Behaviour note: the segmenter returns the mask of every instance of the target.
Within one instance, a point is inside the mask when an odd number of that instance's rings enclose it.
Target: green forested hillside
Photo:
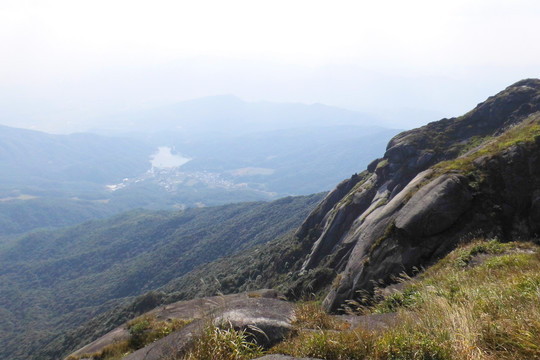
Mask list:
[[[296,228],[321,198],[320,194],[302,197],[289,197],[269,203],[247,203],[174,212],[161,212],[137,211],[122,214],[107,220],[87,222],[69,229],[57,231],[41,231],[24,236],[0,250],[0,312],[2,316],[0,342],[0,358],[27,359],[48,342],[61,330],[71,329],[124,299],[158,287],[204,263],[235,253],[254,245],[265,243]]]
[[[89,201],[60,198],[38,198],[34,199],[19,201],[8,201],[0,202],[0,236],[4,235],[21,234],[27,231],[37,228],[54,228],[70,226],[91,219],[97,219],[113,215],[118,209],[103,203]]]
[[[119,182],[125,177],[137,175],[147,170],[149,157],[154,150],[153,146],[137,140],[118,137],[110,137],[87,134],[55,135],[35,131],[13,128],[0,125],[0,167],[4,170],[0,174],[0,189],[4,190],[10,186],[28,186],[57,191],[84,188],[90,183],[98,184]],[[59,183],[65,184],[63,188],[54,188]]]
[[[121,182],[125,178],[139,175],[149,169],[149,158],[155,147],[141,141],[119,137],[110,137],[87,134],[55,135],[41,132],[8,127],[0,125],[0,235],[19,234],[38,228],[71,226],[86,220],[105,217],[135,207],[119,202],[111,204],[105,185]]]
[[[298,260],[302,253],[301,244],[291,231],[267,243],[254,246],[208,263],[201,264],[189,272],[179,274],[164,285],[155,290],[149,291],[134,299],[130,298],[123,302],[109,302],[104,313],[96,316],[78,328],[64,331],[51,342],[37,352],[37,359],[53,359],[83,346],[107,332],[140,314],[161,305],[171,303],[176,301],[220,294],[226,294],[265,288],[276,288],[284,291],[297,280]],[[333,271],[327,269],[314,272],[309,278],[310,280],[326,271],[330,277]]]

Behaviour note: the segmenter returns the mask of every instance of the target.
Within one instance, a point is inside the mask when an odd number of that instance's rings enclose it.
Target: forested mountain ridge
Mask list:
[[[0,175],[1,190],[5,190],[9,186],[21,185],[30,186],[39,181],[44,187],[48,184],[54,185],[61,181],[73,186],[72,190],[76,190],[74,182],[84,182],[88,184],[104,184],[118,182],[124,178],[134,176],[147,170],[149,157],[154,149],[151,145],[140,141],[123,137],[114,137],[102,136],[86,133],[77,133],[69,135],[56,135],[30,130],[14,128],[0,125],[0,165],[4,171]]]
[[[106,190],[106,185],[121,182],[123,178],[136,176],[147,171],[149,167],[149,158],[154,150],[154,146],[137,140],[121,137],[110,137],[87,134],[56,135],[30,130],[0,126],[0,212],[0,235],[20,234],[38,228],[56,228],[73,225],[89,219],[102,218],[123,211],[133,209],[125,200],[114,204],[110,203],[110,194]]]
[[[100,133],[110,131],[121,134],[136,129],[144,133],[159,131],[171,132],[179,129],[191,135],[206,137],[212,137],[216,134],[245,134],[295,128],[316,127],[322,126],[327,127],[345,125],[357,125],[363,127],[371,127],[375,124],[381,123],[381,119],[374,115],[321,104],[283,103],[262,101],[256,102],[245,101],[233,95],[217,95],[182,101],[177,103],[148,109],[121,113],[101,119],[94,119],[95,130]]]
[[[27,359],[37,354],[42,347],[61,331],[72,328],[131,297],[156,288],[202,264],[256,245],[265,243],[287,233],[297,226],[321,198],[320,194],[310,196],[285,198],[272,202],[245,203],[173,212],[153,212],[140,210],[122,214],[106,220],[94,220],[65,230],[36,232],[21,238],[0,251],[0,310],[2,314],[0,358]]]

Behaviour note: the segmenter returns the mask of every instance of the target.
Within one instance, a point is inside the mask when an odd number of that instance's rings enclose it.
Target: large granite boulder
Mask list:
[[[270,289],[245,293],[210,297],[186,301],[182,301],[157,308],[145,315],[152,316],[157,320],[176,319],[194,319],[191,323],[179,330],[172,333],[167,336],[144,347],[125,357],[126,360],[156,360],[164,358],[165,356],[182,354],[189,347],[193,340],[197,339],[207,326],[233,327],[238,330],[246,330],[258,344],[264,347],[268,347],[282,340],[292,328],[292,322],[294,315],[293,305],[280,299],[280,294]],[[78,356],[84,354],[97,352],[119,340],[129,337],[127,326],[123,325],[77,351],[72,354]]]

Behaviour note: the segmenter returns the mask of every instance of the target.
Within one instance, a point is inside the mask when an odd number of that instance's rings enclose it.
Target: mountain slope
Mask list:
[[[536,169],[540,168],[538,143],[540,115],[540,80],[526,80],[517,83],[481,104],[477,108],[460,118],[436,122],[419,129],[400,134],[390,142],[383,159],[369,167],[363,183],[359,182],[326,214],[322,230],[301,270],[307,270],[334,256],[327,264],[339,274],[324,303],[329,310],[336,310],[350,299],[359,299],[358,291],[372,291],[375,281],[391,282],[393,277],[431,263],[447,253],[464,237],[472,233],[486,233],[505,239],[521,236],[532,236],[536,231],[534,222],[529,222],[529,216],[535,216],[534,203],[540,180]],[[478,138],[484,138],[481,146],[468,152],[469,148],[478,144]],[[332,250],[321,254],[321,248]],[[339,217],[345,217],[344,221],[338,222]],[[456,159],[460,152],[466,153]]]
[[[284,290],[290,299],[319,296],[327,310],[339,312],[351,299],[359,302],[370,301],[376,285],[384,286],[393,282],[402,272],[413,273],[418,269],[435,263],[462,242],[483,235],[507,241],[523,238],[535,238],[540,230],[540,80],[530,79],[518,82],[480,104],[470,112],[458,118],[446,119],[400,134],[389,142],[384,158],[373,161],[365,171],[342,182],[320,202],[295,233],[206,265],[174,278],[164,285],[155,305],[195,296],[210,295],[216,291],[231,292],[267,287],[276,287]],[[90,324],[104,331],[123,321],[134,304],[113,310]],[[77,341],[77,334],[88,336],[89,327],[65,336],[69,341],[51,343],[44,351],[49,355],[59,348],[66,349]]]
[[[124,178],[138,175],[147,171],[149,167],[149,157],[155,148],[141,141],[125,138],[100,136],[88,134],[55,135],[34,131],[0,126],[0,225],[0,235],[18,234],[38,228],[70,226],[93,218],[103,218],[123,210],[134,209],[122,201],[110,204],[110,195],[105,185],[121,182]]]
[[[61,330],[72,328],[129,297],[135,296],[164,284],[201,264],[238,252],[255,245],[265,243],[288,232],[298,225],[321,198],[321,194],[302,197],[291,197],[268,203],[244,203],[212,208],[190,209],[179,212],[160,212],[138,211],[127,213],[105,220],[88,222],[66,230],[39,232],[24,236],[0,251],[0,310],[2,314],[0,358],[27,359]]]
[[[540,324],[537,320],[540,315],[540,246],[527,242],[513,242],[505,243],[481,238],[460,246],[438,262],[413,278],[402,278],[400,284],[391,289],[384,289],[377,297],[380,302],[374,306],[363,309],[365,316],[333,316],[333,321],[345,319],[351,321],[351,327],[346,330],[329,328],[316,331],[301,329],[271,351],[299,357],[314,357],[324,359],[365,359],[376,360],[399,359],[429,359],[452,360],[479,359],[537,359],[540,355],[538,340],[540,333]],[[320,320],[311,308],[310,314],[299,312],[304,318]]]
[[[258,278],[259,287],[276,287],[286,292],[293,299],[314,293],[324,297],[327,310],[337,311],[349,300],[360,300],[372,291],[375,283],[391,283],[396,276],[433,263],[450,251],[460,242],[481,233],[504,240],[533,237],[539,233],[540,155],[540,80],[531,79],[519,82],[487,100],[462,117],[442,120],[401,134],[392,139],[383,158],[372,162],[366,171],[340,183],[317,207],[290,238],[268,244],[254,253],[229,259],[229,264],[219,261],[184,277],[171,282],[165,289],[185,296],[210,294],[191,287],[190,281],[206,274],[219,279],[221,284],[228,284],[221,292],[248,289],[246,279]]]

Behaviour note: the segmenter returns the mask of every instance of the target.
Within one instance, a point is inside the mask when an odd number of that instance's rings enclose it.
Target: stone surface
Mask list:
[[[202,332],[206,323],[204,320],[196,320],[178,331],[174,332],[169,335],[142,348],[130,354],[122,359],[129,360],[156,360],[165,359],[168,357],[174,358],[174,356],[181,354],[189,347],[193,340],[197,338]]]
[[[328,212],[326,216],[322,219],[323,229],[320,236],[314,243],[310,254],[302,266],[302,270],[308,270],[318,265],[321,259],[334,249],[338,245],[342,242],[343,237],[357,216],[365,212],[372,204],[377,193],[375,185],[377,181],[377,176],[372,174],[363,184],[357,188],[352,189],[349,193],[345,195],[346,200],[341,202],[334,206],[333,210]]]
[[[410,237],[421,237],[432,236],[445,230],[453,224],[471,205],[472,196],[467,188],[467,181],[463,176],[451,175],[443,175],[421,188],[407,203],[400,211],[395,220],[395,225],[398,229],[402,229],[407,232]]]
[[[236,330],[245,330],[253,335],[256,339],[258,344],[267,348],[283,340],[292,328],[291,321],[293,314],[292,305],[288,302],[271,299],[260,298],[251,300],[233,308],[224,311],[215,318],[214,324],[227,326],[229,324],[233,326]]]
[[[76,355],[89,354],[94,353],[99,351],[105,347],[119,341],[125,340],[129,338],[129,334],[125,326],[123,326],[113,330],[105,335],[87,345],[73,353],[72,355]]]
[[[263,345],[269,346],[279,341],[290,331],[293,314],[293,305],[285,301],[280,300],[280,295],[277,291],[270,289],[265,289],[246,293],[210,297],[178,302],[157,308],[147,313],[157,320],[178,319],[196,319],[191,323],[178,331],[143,348],[129,355],[124,359],[142,359],[146,360],[157,359],[172,352],[176,353],[184,351],[191,341],[199,335],[206,325],[212,322],[225,325],[231,324],[237,329],[245,329],[254,334],[258,341]],[[71,355],[78,355],[97,352],[120,339],[126,339],[129,335],[125,324],[110,332],[88,345],[76,351]],[[264,333],[253,330],[260,328]]]
[[[534,194],[537,196],[534,196],[531,204],[531,208],[529,218],[529,222],[531,225],[531,229],[534,235],[539,236],[540,234],[540,194]]]

